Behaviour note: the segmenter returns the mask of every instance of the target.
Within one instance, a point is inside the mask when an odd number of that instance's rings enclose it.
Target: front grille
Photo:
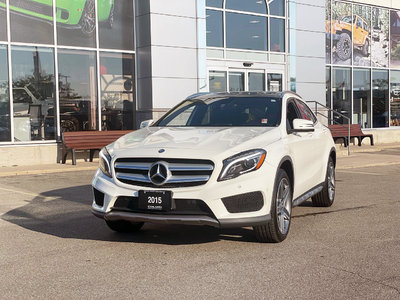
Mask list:
[[[251,212],[260,210],[263,206],[264,202],[263,200],[263,196],[261,192],[253,192],[249,193],[223,198],[221,199],[229,213]]]
[[[12,6],[32,12],[51,17],[53,14],[53,10],[52,6],[46,5],[35,1],[29,0],[10,0],[10,6]]]
[[[214,167],[213,162],[208,160],[175,159],[145,158],[121,158],[116,160],[114,167],[116,177],[119,181],[124,183],[138,186],[158,188],[170,188],[196,186],[206,184],[212,174]],[[148,174],[151,167],[155,162],[162,162],[166,164],[171,174],[170,178],[162,185],[156,185],[152,183]]]
[[[119,196],[115,202],[113,207],[111,209],[113,210],[135,212],[140,213],[146,213],[176,215],[204,215],[209,216],[215,218],[212,212],[208,206],[202,200],[192,199],[172,199],[172,207],[171,211],[166,212],[162,212],[158,211],[157,212],[153,212],[146,210],[142,210],[138,208],[138,197]]]

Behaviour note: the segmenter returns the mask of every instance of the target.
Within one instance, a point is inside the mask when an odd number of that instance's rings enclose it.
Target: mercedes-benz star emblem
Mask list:
[[[156,185],[163,185],[170,178],[171,174],[166,163],[162,162],[156,162],[151,166],[149,170],[148,175],[152,183]]]

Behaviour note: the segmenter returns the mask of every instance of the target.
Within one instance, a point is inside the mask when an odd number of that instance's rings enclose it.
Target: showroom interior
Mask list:
[[[291,90],[298,93],[307,101],[317,101],[345,115],[355,124],[378,135],[377,141],[387,142],[400,136],[400,83],[400,5],[397,1],[271,0],[75,0],[68,1],[56,0],[0,0],[0,145],[1,165],[7,166],[27,164],[54,163],[58,161],[57,144],[65,131],[112,130],[136,130],[142,120],[155,119],[191,94],[199,92],[246,91],[276,91]]]

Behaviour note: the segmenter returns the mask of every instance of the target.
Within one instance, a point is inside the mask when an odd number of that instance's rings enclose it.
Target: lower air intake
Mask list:
[[[264,203],[263,196],[261,192],[252,192],[250,193],[242,194],[224,198],[222,198],[222,201],[229,213],[238,213],[258,211],[262,208]]]

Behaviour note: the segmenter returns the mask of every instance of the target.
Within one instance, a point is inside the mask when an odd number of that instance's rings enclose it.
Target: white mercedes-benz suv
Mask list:
[[[118,232],[132,232],[140,230],[144,223],[209,225],[221,228],[253,226],[257,239],[261,242],[281,242],[287,237],[291,222],[292,208],[310,198],[315,206],[331,206],[334,200],[336,152],[330,131],[320,123],[312,112],[299,96],[291,92],[279,93],[241,93],[196,94],[190,97],[172,109],[156,122],[148,122],[146,127],[126,135],[101,150],[100,155],[100,164],[92,182],[94,194],[92,212],[97,216],[104,219],[110,228]]]

